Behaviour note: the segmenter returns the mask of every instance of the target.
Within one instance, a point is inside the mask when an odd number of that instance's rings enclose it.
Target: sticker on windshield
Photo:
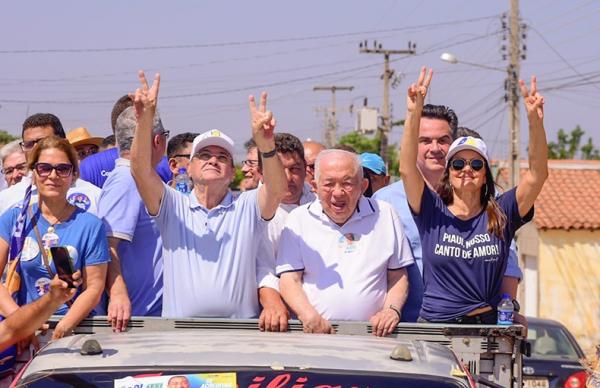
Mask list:
[[[154,376],[147,376],[139,377],[131,376],[121,379],[115,380],[114,385],[115,388],[236,388],[237,384],[236,377],[236,373],[230,372],[225,373],[212,373],[190,374]]]

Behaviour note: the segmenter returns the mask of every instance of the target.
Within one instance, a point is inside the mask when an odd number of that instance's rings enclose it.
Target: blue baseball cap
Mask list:
[[[387,175],[387,169],[383,160],[379,155],[372,153],[365,152],[365,153],[360,154],[361,166],[370,170],[379,175]]]

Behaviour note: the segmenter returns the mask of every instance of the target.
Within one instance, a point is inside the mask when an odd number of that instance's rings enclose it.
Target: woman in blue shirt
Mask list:
[[[416,164],[419,141],[428,141],[419,137],[419,127],[424,100],[432,77],[432,70],[427,74],[423,67],[417,83],[410,86],[407,98],[407,113],[401,149],[400,171],[404,184],[408,202],[420,234],[423,250],[423,270],[424,292],[420,321],[447,323],[496,323],[496,307],[500,301],[500,289],[509,254],[509,246],[517,229],[533,217],[533,205],[548,175],[547,162],[547,144],[543,122],[543,111],[544,99],[537,91],[536,78],[532,77],[530,91],[521,80],[520,85],[526,108],[529,125],[529,168],[522,177],[519,185],[496,198],[495,187],[489,164],[486,145],[482,140],[471,137],[460,137],[453,142],[445,159],[444,173],[437,192],[427,186]]]
[[[66,246],[70,254],[72,267],[75,271],[80,270],[83,277],[83,285],[72,305],[62,305],[55,313],[66,315],[57,325],[52,338],[59,338],[67,334],[85,318],[98,303],[105,284],[107,264],[109,260],[106,234],[102,223],[97,217],[82,210],[67,201],[67,191],[78,177],[78,164],[76,152],[67,140],[52,136],[39,141],[33,150],[28,161],[32,174],[33,181],[38,193],[38,203],[33,203],[27,208],[25,226],[22,234],[25,238],[20,256],[21,276],[21,284],[16,294],[16,302],[5,293],[0,294],[5,296],[0,299],[0,312],[6,316],[16,310],[18,306],[32,302],[48,292],[50,282],[56,272],[49,247],[58,246]],[[0,218],[0,273],[8,262],[9,248],[14,226],[23,206],[20,204],[4,213]]]

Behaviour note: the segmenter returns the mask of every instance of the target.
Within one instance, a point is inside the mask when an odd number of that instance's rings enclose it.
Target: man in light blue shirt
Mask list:
[[[130,168],[130,151],[135,129],[137,124],[133,107],[128,107],[118,117],[115,128],[115,135],[120,157],[115,163],[115,168],[109,175],[102,189],[98,206],[99,216],[104,221],[113,258],[113,267],[118,267],[109,272],[107,287],[110,297],[108,313],[109,320],[115,324],[115,328],[120,331],[126,326],[130,315],[137,316],[160,316],[162,311],[163,274],[162,245],[160,234],[154,220],[148,214],[136,187]],[[166,133],[160,120],[156,120],[153,129],[154,135],[164,137]],[[121,276],[126,286],[126,290],[114,285],[117,276]],[[164,146],[154,151],[158,154],[164,153]],[[126,295],[130,301],[130,314],[127,309]],[[165,141],[159,142],[163,146]],[[123,307],[117,303],[124,303]]]
[[[279,294],[275,290],[259,286],[262,277],[271,275],[262,273],[256,259],[259,245],[267,223],[274,215],[287,190],[286,177],[280,160],[276,155],[274,136],[275,123],[272,113],[266,110],[267,95],[263,92],[258,109],[252,95],[250,101],[253,139],[257,145],[263,164],[264,184],[256,190],[242,193],[236,200],[228,188],[234,176],[233,141],[219,130],[211,130],[197,136],[193,143],[191,160],[188,169],[195,186],[190,196],[180,193],[161,182],[153,167],[159,161],[152,159],[151,147],[155,141],[152,137],[152,121],[155,114],[160,78],[158,74],[149,88],[145,76],[140,71],[141,88],[135,92],[134,103],[138,118],[131,155],[132,172],[138,189],[150,215],[154,216],[162,236],[164,268],[163,317],[184,317],[189,316],[212,317],[253,318],[259,315],[259,293],[265,314],[260,319],[270,319],[270,314],[281,306]],[[279,299],[272,305],[263,293]],[[280,330],[278,325],[270,329]]]
[[[457,135],[458,125],[458,119],[453,110],[445,106],[428,104],[424,106],[419,129],[419,143],[417,157],[417,164],[428,186],[435,189],[442,176],[445,166],[445,157],[452,142],[455,137],[465,135]],[[409,291],[408,298],[402,310],[402,321],[409,322],[416,322],[421,308],[423,294],[421,241],[406,198],[403,182],[399,181],[376,192],[372,197],[392,204],[401,219],[405,233],[410,243],[415,261],[414,265],[407,267],[409,282]],[[513,241],[506,271],[503,279],[502,292],[509,293],[515,300],[519,281],[522,277],[522,273],[519,267],[514,242]]]

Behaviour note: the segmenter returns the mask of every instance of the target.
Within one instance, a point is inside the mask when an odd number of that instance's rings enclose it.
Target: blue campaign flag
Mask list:
[[[11,237],[9,255],[9,266],[7,274],[6,283],[7,290],[16,301],[17,299],[21,284],[21,275],[20,256],[24,245],[25,237],[24,233],[27,213],[31,198],[32,192],[32,185],[30,184],[26,190],[21,209],[12,230]]]

